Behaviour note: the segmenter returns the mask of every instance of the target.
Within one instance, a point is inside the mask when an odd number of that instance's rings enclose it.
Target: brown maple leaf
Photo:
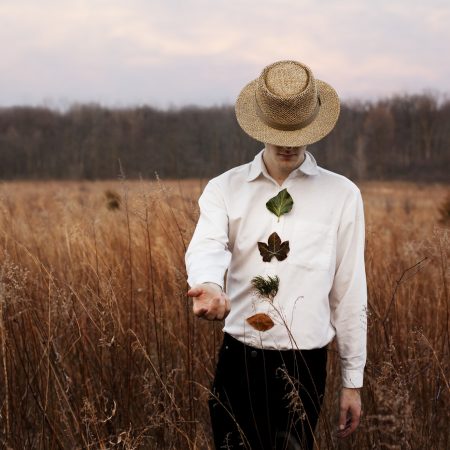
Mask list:
[[[289,241],[282,242],[276,231],[269,236],[268,240],[268,244],[262,242],[258,242],[258,248],[262,257],[264,262],[270,262],[274,255],[280,262],[287,258],[287,255],[290,249],[289,246]]]
[[[266,331],[270,329],[274,326],[274,323],[272,319],[266,314],[262,313],[258,313],[246,319],[247,322],[254,328],[259,331]]]

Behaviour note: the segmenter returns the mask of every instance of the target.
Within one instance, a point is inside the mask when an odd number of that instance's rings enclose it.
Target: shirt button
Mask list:
[[[251,352],[251,356],[254,358],[257,357],[257,351],[256,350],[252,350]]]

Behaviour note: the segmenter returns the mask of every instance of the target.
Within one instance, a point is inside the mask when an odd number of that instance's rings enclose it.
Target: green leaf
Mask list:
[[[290,250],[289,245],[289,241],[282,242],[278,234],[275,232],[269,236],[268,240],[268,244],[262,242],[258,242],[258,248],[262,257],[264,262],[270,262],[274,255],[280,262],[287,258],[287,254]]]
[[[294,203],[292,198],[290,194],[288,193],[287,189],[283,189],[283,190],[279,192],[276,196],[270,199],[266,204],[267,209],[278,217],[278,220],[281,215],[285,214],[291,211]]]

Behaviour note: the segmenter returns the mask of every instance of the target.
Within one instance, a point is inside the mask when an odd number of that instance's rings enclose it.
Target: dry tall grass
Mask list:
[[[200,181],[166,182],[7,183],[0,186],[0,344],[1,442],[5,449],[205,449],[211,447],[206,399],[215,363],[215,353],[220,343],[220,325],[194,319],[186,295],[184,253],[198,215],[196,200],[204,184]],[[366,256],[369,294],[369,352],[363,396],[364,417],[357,433],[342,443],[335,438],[339,376],[336,346],[330,347],[327,393],[317,435],[319,448],[390,449],[444,449],[450,446],[448,427],[450,415],[448,260],[449,240],[448,225],[439,222],[447,187],[372,183],[361,186],[366,208],[367,240]]]

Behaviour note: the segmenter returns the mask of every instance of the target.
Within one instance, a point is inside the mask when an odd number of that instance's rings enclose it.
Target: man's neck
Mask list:
[[[303,150],[303,157],[300,162],[294,168],[285,167],[279,164],[275,161],[271,161],[267,156],[265,158],[265,150],[262,155],[262,160],[264,164],[269,175],[281,186],[283,183],[293,171],[298,169],[302,165],[306,158],[306,154]]]

